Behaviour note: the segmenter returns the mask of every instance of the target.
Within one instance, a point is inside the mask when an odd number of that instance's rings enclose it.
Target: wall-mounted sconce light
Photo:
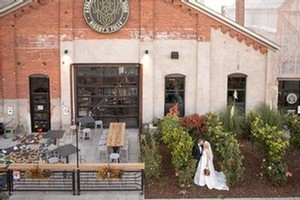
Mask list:
[[[145,54],[148,54],[150,52],[147,50],[145,50]]]
[[[68,50],[64,50],[64,54],[68,54]]]
[[[171,54],[171,59],[179,59],[179,53],[176,51],[172,51]]]

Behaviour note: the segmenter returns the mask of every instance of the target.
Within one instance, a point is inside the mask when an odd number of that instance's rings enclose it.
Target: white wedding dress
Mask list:
[[[205,145],[207,146],[203,148],[203,153],[200,160],[195,174],[194,181],[195,184],[201,186],[205,186],[205,185],[210,189],[225,190],[229,190],[229,188],[226,183],[226,179],[224,173],[215,171],[213,163],[213,154],[210,145],[207,141],[205,141]],[[204,175],[204,168],[208,168],[210,172],[209,176]]]

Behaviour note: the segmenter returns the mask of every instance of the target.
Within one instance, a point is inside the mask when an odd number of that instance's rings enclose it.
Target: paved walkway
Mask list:
[[[142,196],[140,192],[125,192],[122,191],[118,192],[82,192],[80,196],[75,196],[70,193],[64,192],[14,192],[9,198],[9,200],[22,200],[26,199],[27,200],[101,200],[156,200],[174,200],[172,199],[145,199],[143,195]],[[300,200],[300,197],[292,197],[286,198],[288,197],[284,198],[211,198],[209,199],[214,199],[216,200],[220,199],[225,200]],[[188,199],[191,200],[208,200],[209,198],[201,198],[199,199]],[[0,200],[4,200],[8,198],[1,198],[1,196],[0,195]],[[175,199],[178,200],[188,200],[186,199]]]

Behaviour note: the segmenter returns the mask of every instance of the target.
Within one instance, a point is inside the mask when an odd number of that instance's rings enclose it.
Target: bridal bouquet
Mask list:
[[[207,168],[204,169],[204,174],[205,176],[209,176],[210,174],[210,170]]]

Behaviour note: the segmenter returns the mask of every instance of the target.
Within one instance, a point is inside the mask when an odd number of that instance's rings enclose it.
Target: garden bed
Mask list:
[[[247,140],[240,141],[241,147],[241,151],[244,157],[243,165],[245,166],[244,179],[228,191],[209,190],[205,187],[201,187],[193,184],[188,188],[181,188],[178,182],[173,168],[171,164],[171,156],[169,151],[165,145],[161,145],[159,150],[162,156],[162,175],[160,180],[150,180],[146,181],[145,196],[146,199],[164,198],[219,198],[226,197],[226,198],[243,197],[300,197],[300,153],[289,149],[286,154],[285,160],[289,168],[288,171],[292,173],[292,177],[288,177],[287,183],[285,186],[279,187],[271,185],[263,174],[261,169],[262,157],[256,148],[252,146],[251,142]]]

